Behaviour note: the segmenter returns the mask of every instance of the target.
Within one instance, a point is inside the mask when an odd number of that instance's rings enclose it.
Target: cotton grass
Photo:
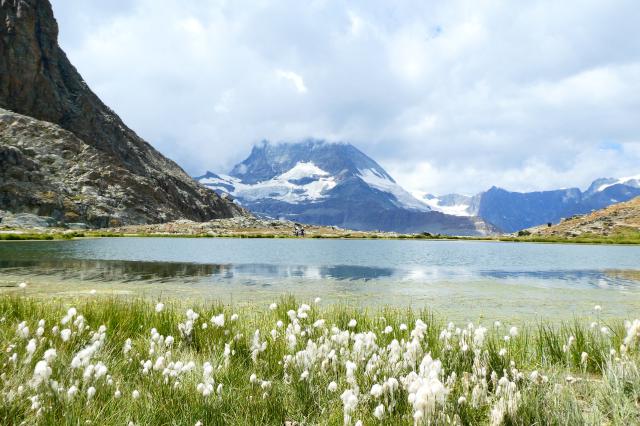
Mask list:
[[[341,306],[319,307],[319,301],[300,303],[286,296],[270,306],[238,308],[218,304],[190,306],[178,301],[169,303],[102,299],[99,295],[67,305],[66,301],[38,301],[21,296],[1,297],[0,344],[0,424],[204,424],[381,424],[433,425],[444,424],[637,424],[640,420],[635,399],[640,393],[638,362],[640,347],[640,320],[604,322],[598,315],[596,328],[590,328],[591,317],[571,324],[509,325],[476,323],[456,324],[443,321],[426,312],[386,309],[382,312],[361,312]]]

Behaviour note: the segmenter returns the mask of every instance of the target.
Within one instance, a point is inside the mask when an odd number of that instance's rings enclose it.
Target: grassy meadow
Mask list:
[[[157,301],[93,296],[74,300],[30,298],[23,294],[0,295],[0,424],[197,425],[344,425],[413,425],[476,424],[501,425],[561,424],[565,425],[598,424],[627,425],[640,423],[640,320],[602,322],[598,305],[591,317],[567,323],[489,324],[452,324],[430,312],[393,309],[366,310],[283,297],[269,306],[235,307],[219,304],[189,305],[181,301]]]

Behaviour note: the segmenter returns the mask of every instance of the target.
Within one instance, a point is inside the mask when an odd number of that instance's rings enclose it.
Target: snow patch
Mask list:
[[[635,176],[627,177],[618,179],[614,182],[602,185],[597,188],[596,192],[601,192],[609,187],[619,184],[623,184],[637,188],[640,188],[640,174]]]
[[[286,172],[271,179],[253,184],[245,184],[239,179],[230,176],[220,175],[220,178],[203,178],[199,182],[218,192],[225,192],[235,197],[250,201],[254,201],[268,198],[294,204],[304,202],[313,202],[325,198],[327,192],[336,186],[336,181],[334,177],[311,162],[300,162]],[[311,180],[303,184],[295,183],[301,179]]]
[[[359,168],[358,173],[361,179],[371,187],[394,196],[397,201],[397,206],[411,209],[425,211],[429,211],[430,207],[425,203],[417,199],[410,193],[394,182],[374,170],[370,169],[360,170]]]
[[[318,176],[327,176],[330,174],[317,166],[312,162],[298,162],[293,168],[286,172],[280,175],[278,178],[286,180],[298,180],[306,177],[310,178]]]
[[[440,204],[441,200],[437,198],[432,198],[430,199],[423,199],[423,202],[429,206],[432,210],[451,215],[458,216],[472,216],[469,210],[470,206],[467,204],[445,205]]]

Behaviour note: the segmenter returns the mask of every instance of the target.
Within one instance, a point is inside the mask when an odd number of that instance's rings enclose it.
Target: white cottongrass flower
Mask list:
[[[581,355],[581,364],[586,364],[588,360],[588,353],[584,352],[582,352]]]
[[[385,410],[384,411],[384,406],[383,404],[379,404],[374,410],[373,415],[379,420],[381,420],[383,418]]]
[[[134,390],[132,393],[132,398],[135,399],[139,399],[140,397],[140,392],[138,390]]]
[[[92,386],[87,389],[87,396],[90,400],[96,393],[96,388]]]
[[[507,353],[507,352],[506,348],[501,348],[499,351],[499,356],[504,357]]]
[[[405,331],[409,328],[408,327],[405,323],[401,323],[399,327],[399,328],[401,331]]]
[[[60,335],[63,341],[67,342],[70,338],[72,333],[70,329],[66,328],[67,329],[63,329],[60,333]]]
[[[458,405],[462,405],[466,403],[466,401],[467,401],[465,396],[460,396],[458,399]]]
[[[211,323],[217,327],[224,327],[225,322],[225,318],[224,313],[221,313],[221,314],[214,316],[211,319]]]
[[[127,338],[125,342],[123,348],[123,353],[126,354],[131,351],[132,347],[132,342],[130,338]]]
[[[78,392],[78,387],[74,385],[73,385],[69,387],[67,391],[67,398],[70,400],[72,400]]]
[[[62,318],[61,323],[63,325],[67,324],[70,321],[77,315],[77,311],[75,307],[70,307],[72,308],[69,308],[66,315]]]
[[[518,336],[518,328],[516,326],[512,326],[509,331],[509,333],[511,337],[515,337]]]
[[[43,355],[43,359],[48,363],[52,362],[57,356],[57,352],[56,349],[52,348],[50,348],[45,351]]]
[[[164,310],[165,306],[165,304],[161,302],[158,302],[155,307],[155,311],[156,313],[160,313]]]
[[[46,361],[42,360],[37,363],[34,369],[34,373],[30,385],[32,388],[36,388],[43,383],[47,383],[52,373],[52,369],[51,369]]]
[[[23,282],[19,283],[18,287],[22,289],[23,289],[27,288],[27,284],[26,282]]]
[[[408,401],[412,404],[414,412],[414,418],[418,423],[423,419],[425,415],[433,414],[438,406],[444,404],[448,390],[446,386],[439,380],[443,373],[441,361],[437,360],[433,360],[428,353],[423,359],[420,365],[418,373],[414,371],[410,372],[405,378],[404,382],[408,392]]]
[[[236,315],[235,313],[231,315],[230,320],[230,321],[234,322],[238,320],[239,317],[237,313]]]
[[[377,383],[373,385],[370,391],[370,395],[371,395],[374,397],[379,398],[383,393],[383,388],[379,383],[378,385]]]
[[[321,298],[320,297],[316,297],[314,300],[315,305],[316,304],[319,304],[321,302]]]
[[[602,310],[602,309],[601,305],[595,305],[594,308],[595,311],[598,312]]]
[[[95,289],[91,289],[90,292],[91,295],[96,295],[97,291]]]
[[[269,309],[272,311],[276,310],[278,307],[279,306],[275,303],[271,303],[269,306]]]
[[[333,392],[337,391],[338,386],[336,382],[334,381],[333,381],[329,383],[328,388],[327,386],[328,391]]]
[[[357,325],[357,321],[355,319],[351,319],[348,324],[348,327],[351,328],[355,328]]]
[[[393,327],[389,325],[387,325],[384,329],[383,333],[385,334],[389,334],[393,332]]]
[[[36,351],[37,347],[36,340],[31,338],[26,346],[26,350],[28,355],[29,360],[35,351]]]
[[[17,328],[17,332],[19,336],[25,339],[29,337],[30,331],[29,332],[29,327],[27,326],[25,321],[19,323]]]
[[[256,384],[257,382],[257,377],[255,373],[254,373],[250,375],[249,382],[252,384]]]
[[[41,405],[40,400],[39,402],[39,397],[38,395],[34,395],[34,396],[28,398],[32,402],[31,409],[35,411],[40,409]]]
[[[306,381],[308,379],[309,375],[309,371],[307,370],[306,370],[302,372],[300,377],[300,381]]]
[[[640,342],[640,319],[635,319],[634,321],[629,323],[625,325],[627,333],[625,337],[623,342],[625,347],[632,347],[635,342]]]
[[[114,393],[114,398],[117,399],[121,398],[122,394],[120,390],[118,388]]]
[[[358,397],[356,393],[351,389],[347,389],[342,393],[341,398],[343,405],[344,420],[344,424],[347,425],[351,422],[351,415],[356,408],[358,403]]]

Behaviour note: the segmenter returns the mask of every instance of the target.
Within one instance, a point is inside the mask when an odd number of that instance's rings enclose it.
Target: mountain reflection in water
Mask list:
[[[78,260],[70,259],[50,260],[0,260],[0,270],[9,273],[40,276],[55,275],[65,279],[79,279],[89,281],[117,281],[128,282],[141,281],[168,282],[176,279],[187,280],[199,280],[205,278],[226,279],[254,277],[351,280],[360,280],[364,281],[392,277],[397,273],[391,268],[339,265],[314,267],[310,266],[255,264],[204,264],[180,262],[160,262],[105,260]]]

